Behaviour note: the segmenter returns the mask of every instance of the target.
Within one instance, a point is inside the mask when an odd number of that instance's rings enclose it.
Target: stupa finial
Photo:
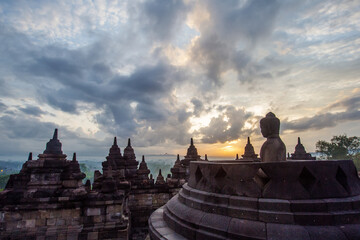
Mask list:
[[[57,128],[54,130],[53,139],[56,140],[58,139],[58,130]]]
[[[193,138],[191,138],[191,140],[190,145],[193,146],[194,145],[193,142]]]
[[[32,152],[29,152],[28,160],[32,160]]]
[[[128,145],[127,146],[131,147],[131,141],[129,137],[128,139]]]
[[[114,137],[113,145],[117,145],[117,139],[118,138]]]

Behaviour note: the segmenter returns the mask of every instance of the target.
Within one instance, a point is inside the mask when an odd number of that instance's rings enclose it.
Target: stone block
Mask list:
[[[48,218],[46,221],[46,225],[49,226],[55,226],[56,224],[56,219],[54,218]]]
[[[96,223],[101,223],[102,222],[104,217],[101,215],[97,216],[94,216],[93,218],[93,222]]]
[[[335,199],[324,199],[324,201],[327,205],[328,212],[329,211],[336,211],[351,210],[352,208],[352,199],[350,198],[342,198],[338,199],[334,198]]]
[[[4,219],[6,222],[11,221],[18,221],[22,219],[22,215],[20,213],[16,212],[5,212],[4,215]]]
[[[64,226],[66,222],[64,219],[57,219],[56,222],[56,226]]]
[[[259,211],[259,220],[264,222],[271,223],[287,223],[291,224],[294,223],[294,217],[292,213],[284,212],[266,211]]]
[[[115,212],[115,208],[114,205],[109,205],[111,206],[107,206],[106,211],[108,213],[114,213]]]
[[[28,228],[35,228],[36,224],[35,225],[36,221],[35,219],[28,219],[30,220],[25,220],[25,227]]]
[[[257,221],[245,220],[244,219],[232,218],[229,224],[228,233],[228,237],[232,239],[243,239],[241,238],[248,239],[246,238],[253,239],[266,239],[266,227],[265,223]]]
[[[79,185],[78,180],[64,180],[62,183],[65,188],[75,188],[79,187]]]
[[[64,201],[68,201],[69,199],[69,197],[60,197],[57,199],[61,202]]]
[[[26,224],[26,221],[22,220],[23,221],[17,221],[17,227],[18,229],[22,229],[25,228]]]
[[[201,204],[201,210],[205,212],[217,214],[223,215],[227,215],[228,210],[227,209],[227,205],[223,204],[211,204],[204,202],[202,203]]]
[[[221,236],[226,235],[227,229],[228,229],[231,218],[227,216],[217,215],[218,214],[205,213],[199,224],[199,229],[205,229],[203,230],[210,229],[211,229],[211,231],[217,234],[220,234]]]
[[[267,233],[267,240],[289,240],[287,239],[296,240],[312,240],[309,235],[309,234],[305,228],[305,227],[297,225],[278,224],[268,223],[267,225],[266,223]]]
[[[10,232],[15,231],[16,231],[18,225],[18,221],[11,221],[13,222],[8,221],[10,222],[6,222],[6,226],[4,227],[6,227],[6,231]]]
[[[60,210],[48,210],[49,214],[49,218],[57,218],[61,217],[62,211]]]
[[[45,210],[39,210],[39,214],[41,219],[45,219],[50,217],[50,215],[49,211]]]
[[[340,229],[335,226],[307,226],[305,227],[309,234],[311,239],[322,240],[336,239],[337,240],[346,240],[348,239],[345,235]]]
[[[71,214],[69,215],[73,218],[77,218],[81,216],[81,210],[78,208],[74,209],[71,209],[70,212]]]
[[[118,204],[114,205],[114,210],[116,213],[124,211],[123,210],[123,205],[121,204]]]
[[[360,239],[360,224],[347,224],[345,225],[341,225],[339,228],[346,236],[348,239],[349,240],[356,240]]]
[[[61,233],[57,235],[57,240],[67,240],[67,238],[66,234],[61,234]]]
[[[57,236],[47,236],[46,235],[45,240],[57,240]]]
[[[227,215],[231,217],[239,218],[243,219],[254,220],[258,220],[259,215],[259,211],[256,209],[243,208],[233,207],[228,207],[228,211]]]
[[[334,223],[338,225],[351,224],[360,224],[360,212],[358,211],[342,211],[340,212],[333,212],[333,217]]]
[[[287,200],[277,199],[273,199],[259,198],[258,201],[259,210],[272,211],[291,212],[290,207],[290,202]]]
[[[333,215],[330,213],[294,213],[294,218],[295,224],[302,225],[333,225],[334,221]]]
[[[41,197],[43,198],[38,198],[38,201],[41,202],[47,203],[50,202],[50,197]]]
[[[71,224],[72,225],[77,225],[81,223],[79,222],[82,222],[85,217],[76,217],[71,219],[70,218]]]
[[[328,210],[328,206],[327,204],[324,200],[320,199],[316,199],[318,200],[312,199],[314,200],[290,200],[291,210],[293,212],[327,212]]]
[[[230,196],[229,199],[229,205],[231,206],[244,208],[257,209],[258,207],[258,198],[253,198],[237,196]]]
[[[63,209],[61,213],[61,217],[66,218],[70,218],[72,215],[72,210],[70,209]]]
[[[352,200],[352,208],[355,210],[360,209],[360,195],[358,196],[356,196],[351,198]]]
[[[101,209],[99,208],[88,208],[86,211],[86,215],[89,216],[96,216],[101,214]]]
[[[67,236],[66,240],[78,240],[78,233],[68,233]]]
[[[36,224],[35,222],[36,227],[39,227],[46,226],[46,217],[45,219],[39,218],[40,219],[36,219]]]
[[[98,232],[89,232],[87,236],[87,240],[98,240]]]

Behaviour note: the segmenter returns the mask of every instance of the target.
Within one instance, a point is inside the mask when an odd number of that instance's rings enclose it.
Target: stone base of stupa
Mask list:
[[[153,213],[149,220],[149,227],[151,239],[299,239],[303,240],[312,239],[360,239],[360,181],[355,167],[352,161],[348,160],[330,161],[310,161],[296,161],[265,163],[242,163],[232,161],[224,162],[192,162],[190,166],[190,178],[188,184],[184,185],[182,190],[164,206]]]

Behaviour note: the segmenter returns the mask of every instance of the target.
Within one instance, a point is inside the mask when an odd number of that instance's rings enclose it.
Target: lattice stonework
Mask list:
[[[299,176],[298,180],[303,187],[309,192],[311,191],[313,186],[316,182],[316,179],[314,175],[305,167],[303,167],[302,171]]]
[[[196,171],[195,174],[195,178],[197,184],[201,179],[203,176],[202,172],[201,171],[199,166],[198,166]]]
[[[258,186],[262,189],[264,189],[265,185],[270,181],[270,179],[267,174],[266,174],[262,168],[259,168],[255,175],[253,179]]]
[[[339,166],[337,170],[336,177],[336,179],[343,188],[348,192],[349,192],[349,188],[346,174],[344,172],[340,166]]]

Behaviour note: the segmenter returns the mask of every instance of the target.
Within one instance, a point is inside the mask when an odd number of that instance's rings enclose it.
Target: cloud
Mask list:
[[[359,100],[356,96],[334,101],[358,86],[359,49],[357,11],[359,7],[355,3],[337,0],[324,4],[320,1],[279,1],[275,0],[233,1],[139,1],[51,2],[43,0],[39,2],[29,1],[24,2],[10,1],[0,3],[2,14],[0,20],[0,93],[1,124],[8,127],[12,120],[19,126],[21,117],[30,119],[23,126],[38,130],[29,133],[24,129],[19,132],[7,132],[7,141],[14,135],[23,133],[23,139],[38,135],[41,127],[49,130],[56,126],[72,133],[75,140],[68,140],[80,149],[85,149],[79,139],[95,149],[103,149],[100,142],[81,138],[84,132],[94,132],[104,140],[116,135],[121,138],[133,137],[140,146],[187,144],[191,135],[202,137],[205,143],[225,142],[245,137],[255,132],[256,126],[249,127],[257,118],[255,114],[263,114],[268,107],[282,110],[284,119],[282,126],[286,130],[297,131],[335,126],[344,121],[357,121]],[[209,124],[193,133],[193,122],[199,122],[205,113],[212,117]],[[300,112],[306,114],[310,110],[316,114],[311,117],[301,117],[294,121],[286,120]],[[317,104],[312,102],[313,94],[319,95]],[[54,117],[59,125],[47,122]],[[83,121],[92,126],[86,131]],[[70,124],[63,116],[73,119]],[[252,109],[255,113],[246,112],[246,108]],[[324,86],[328,89],[319,93]],[[336,99],[329,105],[329,99]]]
[[[296,132],[300,131],[315,130],[319,130],[324,128],[333,127],[340,123],[350,121],[355,121],[360,119],[360,97],[356,96],[352,96],[341,100],[331,104],[315,115],[311,117],[306,117],[291,121],[286,120],[282,122],[282,127],[283,131],[291,130]],[[345,110],[339,112],[339,111],[332,113],[328,111],[339,107],[345,108]]]
[[[4,103],[0,102],[0,111],[2,111],[2,112],[6,110],[7,108],[7,107]]]
[[[205,72],[209,80],[213,85],[213,89],[219,88],[223,83],[222,76],[228,71],[232,70],[237,72],[239,82],[252,82],[258,80],[265,80],[273,77],[273,72],[278,72],[283,75],[287,72],[283,71],[290,68],[276,66],[275,70],[271,61],[265,56],[259,58],[256,54],[256,50],[260,44],[265,44],[271,36],[275,28],[276,21],[279,11],[287,7],[290,3],[284,3],[274,0],[269,1],[260,0],[256,1],[245,1],[241,2],[235,1],[220,2],[216,1],[204,1],[200,3],[198,16],[203,12],[207,12],[208,16],[207,21],[194,17],[195,24],[198,28],[201,34],[194,42],[190,50],[192,61],[198,64]]]
[[[163,41],[170,41],[173,37],[181,27],[189,9],[187,5],[181,0],[151,0],[149,1],[145,1],[141,6],[143,11],[139,20],[142,24],[142,30],[148,33],[152,39]]]
[[[357,110],[355,109],[360,109],[360,97],[358,96],[352,96],[338,101],[332,104],[326,108],[326,110],[330,110],[335,108],[342,107],[346,109],[348,111]]]
[[[25,106],[27,107],[23,107],[19,108],[19,110],[26,114],[31,115],[38,117],[46,113],[39,107],[35,106]]]
[[[245,123],[249,118],[253,116],[252,114],[247,112],[243,109],[238,109],[232,106],[221,106],[224,110],[224,112],[218,116],[212,118],[208,126],[199,129],[198,133],[203,135],[202,142],[207,143],[216,143],[218,142],[223,143],[227,141],[230,141],[249,136],[254,130],[249,129],[245,129]]]
[[[30,115],[21,111],[17,112],[10,112],[0,117],[0,131],[2,132],[2,136],[0,139],[0,156],[24,156],[25,161],[28,152],[32,152],[35,154],[42,153],[46,147],[46,143],[51,139],[55,128],[58,128],[59,132],[59,138],[63,145],[63,150],[69,157],[72,152],[78,152],[80,156],[106,156],[108,149],[112,142],[112,138],[106,138],[101,141],[95,138],[89,138],[83,137],[77,132],[72,131],[66,127],[50,122],[46,122],[35,116]]]
[[[194,109],[193,114],[198,117],[199,115],[200,117],[200,115],[204,109],[204,105],[202,101],[197,98],[195,98],[195,97],[191,99],[191,103],[194,105]]]
[[[84,48],[71,49],[58,45],[35,46],[29,41],[22,41],[22,36],[14,29],[8,29],[7,35],[14,40],[5,42],[7,46],[4,51],[8,54],[17,46],[19,41],[24,42],[22,49],[14,50],[17,54],[12,54],[15,63],[11,67],[18,83],[31,81],[36,90],[36,100],[59,110],[72,114],[79,114],[80,106],[84,103],[96,108],[99,114],[94,115],[93,122],[99,125],[100,130],[112,135],[119,135],[125,138],[142,134],[149,129],[153,131],[145,142],[154,144],[165,141],[160,136],[162,132],[171,140],[184,143],[182,136],[170,136],[170,130],[175,128],[180,129],[178,135],[188,131],[191,126],[187,123],[188,115],[178,106],[174,105],[176,98],[172,95],[173,89],[186,79],[186,72],[165,62],[161,59],[144,65],[137,63],[131,73],[125,74],[117,72],[115,65],[106,58],[115,59],[119,49],[110,49],[114,46],[106,43],[112,43],[116,39],[103,38]],[[37,116],[44,113],[33,107],[19,109],[23,112]],[[6,63],[5,59],[0,59],[2,62]],[[164,128],[165,124],[170,127]],[[157,131],[163,127],[162,131]]]
[[[336,113],[333,114],[331,113],[318,114],[314,116],[309,118],[307,117],[292,121],[288,122],[289,121],[283,121],[282,124],[282,128],[284,131],[288,130],[292,130],[297,132],[301,131],[314,130],[318,130],[329,127],[333,127],[342,122],[358,120],[360,117],[360,111],[356,111]]]

